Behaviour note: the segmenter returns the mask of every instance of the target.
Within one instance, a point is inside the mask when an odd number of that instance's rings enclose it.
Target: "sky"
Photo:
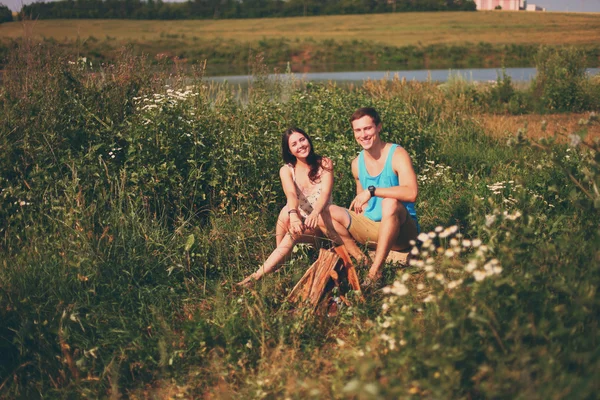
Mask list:
[[[600,12],[600,0],[529,0],[528,4],[535,4],[541,7],[545,7],[549,11],[554,11],[587,12]],[[33,2],[32,0],[0,0],[0,4],[4,4],[14,11],[20,10],[23,4],[29,4]]]

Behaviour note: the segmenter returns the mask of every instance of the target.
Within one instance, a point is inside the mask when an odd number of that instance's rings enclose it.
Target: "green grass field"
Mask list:
[[[131,47],[134,53],[147,55],[156,64],[167,62],[190,65],[206,63],[206,75],[247,74],[252,72],[251,65],[257,56],[272,70],[284,71],[288,64],[293,72],[470,68],[524,67],[532,65],[540,44],[555,47],[570,45],[586,50],[588,67],[597,67],[600,63],[600,14],[478,12],[474,13],[417,13],[232,20],[143,21],[133,20],[47,20],[7,23],[0,25],[0,66],[23,39],[59,44],[56,49],[71,59],[84,56],[96,65],[114,61],[125,46]]]
[[[192,44],[194,38],[206,41],[218,39],[231,39],[244,43],[254,43],[264,39],[286,38],[293,41],[310,39],[346,42],[355,40],[381,43],[392,46],[477,43],[482,42],[497,44],[571,44],[578,45],[600,43],[600,14],[501,12],[432,12],[428,13],[410,13],[265,19],[224,20],[150,21],[116,20],[46,20],[25,22],[26,28],[19,22],[0,24],[0,38],[19,38],[26,32],[30,35],[58,40],[94,37],[102,39],[108,36],[122,42],[151,42],[170,37]]]

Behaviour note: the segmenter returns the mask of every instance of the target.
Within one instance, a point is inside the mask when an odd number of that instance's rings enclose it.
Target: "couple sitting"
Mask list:
[[[331,204],[331,197],[333,182],[333,165],[331,160],[316,154],[309,136],[299,128],[290,128],[282,135],[282,154],[285,164],[280,170],[280,176],[287,201],[280,213],[276,229],[277,247],[257,271],[244,279],[240,284],[247,285],[276,270],[290,254],[296,243],[313,242],[324,234],[338,245],[344,244],[350,255],[360,263],[367,264],[367,259],[355,242],[370,246],[377,245],[367,279],[362,285],[369,286],[381,278],[381,270],[390,250],[402,250],[409,247],[409,241],[416,239],[418,232],[418,222],[414,205],[418,192],[417,181],[410,157],[405,149],[395,144],[383,142],[380,136],[382,125],[378,114],[374,108],[359,108],[350,118],[355,138],[363,149],[352,162],[352,172],[356,182],[357,195],[347,209]]]

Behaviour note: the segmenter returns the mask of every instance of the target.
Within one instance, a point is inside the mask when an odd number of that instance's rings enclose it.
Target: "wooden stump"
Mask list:
[[[340,297],[347,306],[351,304],[345,296],[346,292],[350,289],[360,291],[360,286],[357,274],[355,269],[346,250],[342,245],[332,250],[321,249],[317,260],[309,268],[304,275],[296,285],[288,297],[288,301],[293,302],[308,302],[315,311],[323,299],[328,297],[328,295],[334,287],[340,288]]]

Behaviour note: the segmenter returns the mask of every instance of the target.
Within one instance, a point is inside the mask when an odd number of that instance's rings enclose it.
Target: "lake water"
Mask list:
[[[445,70],[419,70],[397,71],[374,71],[352,72],[295,73],[289,76],[299,80],[328,82],[329,81],[342,82],[361,82],[369,79],[371,80],[392,79],[397,75],[400,79],[405,78],[406,80],[446,82],[450,76],[460,76],[470,81],[496,81],[498,76],[502,74],[502,70],[498,68],[492,68],[488,69],[467,69]],[[506,68],[505,72],[515,82],[519,81],[524,82],[530,81],[536,74],[536,68]],[[231,84],[247,84],[253,77],[249,75],[235,75],[231,76],[217,76],[204,78],[210,81],[219,82],[227,82]],[[595,75],[600,73],[600,68],[591,68],[587,70],[589,74]],[[288,75],[282,74],[280,75],[270,75],[271,78],[287,79]]]

